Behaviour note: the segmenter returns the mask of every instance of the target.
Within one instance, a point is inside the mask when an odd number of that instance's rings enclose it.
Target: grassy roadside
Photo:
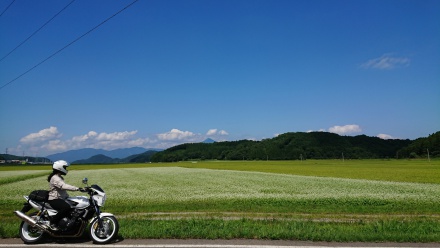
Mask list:
[[[125,238],[172,238],[187,239],[191,238],[200,239],[258,239],[320,241],[353,242],[440,242],[440,234],[439,221],[424,219],[415,220],[387,219],[366,222],[362,221],[352,222],[341,222],[302,220],[280,220],[276,219],[258,220],[252,219],[228,220],[212,218],[213,219],[202,219],[195,218],[191,219],[165,220],[125,219],[120,220],[121,228],[121,235]]]
[[[368,216],[344,217],[327,215],[321,219],[310,216],[303,218],[291,216],[287,218],[267,217],[253,217],[229,218],[214,216],[188,216],[182,219],[174,214],[169,218],[156,218],[138,216],[134,217],[125,217],[119,218],[120,226],[120,236],[127,239],[259,239],[282,240],[321,241],[346,242],[411,242],[415,243],[440,242],[440,221],[439,217],[432,218],[425,216]],[[7,220],[0,227],[0,238],[17,238],[19,222]]]

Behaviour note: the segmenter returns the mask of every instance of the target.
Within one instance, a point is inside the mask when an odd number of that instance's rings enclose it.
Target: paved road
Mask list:
[[[169,240],[165,239],[158,239],[120,240],[108,245],[94,245],[90,240],[74,240],[71,239],[63,241],[49,241],[44,244],[34,245],[31,247],[46,248],[60,247],[67,248],[151,248],[230,248],[287,248],[291,247],[300,248],[298,247],[311,248],[338,247],[345,248],[352,247],[361,248],[384,247],[388,248],[393,247],[440,247],[440,243],[364,243],[360,242],[350,243],[322,242],[296,241],[264,240],[203,240],[199,239],[183,240],[173,239]],[[24,245],[21,239],[0,239],[0,248],[6,247],[11,248],[29,248],[29,245]]]

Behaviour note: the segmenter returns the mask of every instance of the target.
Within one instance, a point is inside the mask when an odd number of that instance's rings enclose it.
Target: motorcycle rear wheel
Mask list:
[[[89,233],[90,237],[93,241],[93,243],[98,244],[105,244],[110,242],[115,238],[117,237],[119,229],[119,224],[116,218],[112,216],[104,216],[106,217],[101,217],[102,223],[102,227],[99,227],[98,219],[95,219],[89,226]]]
[[[22,221],[20,225],[19,233],[20,237],[25,244],[33,244],[40,243],[45,237],[45,233],[41,230],[35,227],[33,227],[27,223],[23,221]],[[36,213],[34,213],[30,215],[31,219],[36,217]]]

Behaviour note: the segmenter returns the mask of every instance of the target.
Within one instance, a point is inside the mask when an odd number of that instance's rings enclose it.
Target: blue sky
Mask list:
[[[288,1],[274,0],[149,1],[140,0],[15,81],[11,81],[87,32],[132,2],[128,0],[118,1],[96,1],[76,0],[34,35],[0,62],[0,153],[20,154],[43,156],[68,150],[88,147],[110,149],[138,146],[149,148],[165,148],[181,143],[202,141],[209,137],[217,141],[247,139],[260,140],[289,132],[326,131],[346,135],[364,135],[386,138],[413,139],[426,136],[440,130],[440,1],[416,0],[321,0]],[[68,0],[34,1],[30,0],[0,1],[0,58],[5,56],[72,1]]]

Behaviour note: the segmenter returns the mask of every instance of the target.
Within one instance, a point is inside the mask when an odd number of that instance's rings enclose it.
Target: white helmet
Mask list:
[[[54,161],[53,168],[53,169],[61,172],[65,175],[68,173],[67,168],[69,165],[69,163],[63,160],[59,160],[55,162]]]

